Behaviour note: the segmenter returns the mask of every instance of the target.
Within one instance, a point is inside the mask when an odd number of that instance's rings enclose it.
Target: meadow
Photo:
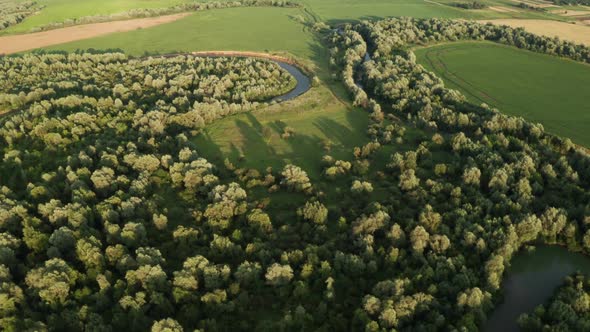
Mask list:
[[[320,45],[309,44],[314,41],[312,35],[304,31],[304,27],[295,20],[295,16],[301,14],[300,9],[282,8],[240,8],[220,9],[198,12],[180,20],[153,28],[121,33],[54,46],[47,49],[70,51],[89,48],[102,49],[116,48],[124,50],[126,54],[141,55],[145,53],[168,53],[184,51],[215,50],[258,51],[266,52],[273,51],[285,51],[298,56],[309,58],[313,56],[314,49]]]
[[[11,27],[2,32],[3,34],[16,33],[25,33],[33,28],[55,22],[62,22],[68,19],[78,18],[86,16],[115,14],[134,9],[143,8],[160,8],[169,7],[188,2],[187,0],[152,0],[148,1],[136,0],[95,0],[83,1],[61,0],[37,0],[38,5],[43,7],[37,14],[27,18],[21,23]]]
[[[587,101],[590,94],[590,66],[583,64],[546,55],[492,43],[472,42],[458,42],[429,47],[416,50],[418,61],[443,79],[448,87],[460,90],[474,103],[487,103],[510,115],[521,116],[530,121],[541,123],[547,131],[570,138],[576,143],[590,146],[590,106]]]
[[[557,14],[532,10],[525,10],[517,6],[519,4],[512,0],[499,0],[485,1],[490,7],[480,10],[465,10],[452,5],[458,1],[450,0],[367,0],[363,1],[345,0],[298,0],[304,8],[305,15],[311,15],[314,20],[335,23],[347,22],[364,19],[375,19],[396,16],[455,18],[484,19],[516,18],[566,20],[566,18]],[[155,9],[171,7],[182,4],[195,2],[187,0],[89,0],[85,1],[65,0],[40,0],[36,2],[42,9],[34,15],[25,19],[22,23],[4,30],[1,34],[16,34],[29,32],[34,28],[58,22],[89,16],[117,14],[136,9]],[[270,22],[264,20],[257,22],[257,25],[268,26],[273,23],[272,17]],[[209,2],[206,0],[198,0],[197,2]],[[230,0],[217,0],[223,2]]]
[[[206,127],[203,133],[195,137],[194,141],[199,148],[199,152],[208,159],[220,164],[225,157],[240,167],[253,168],[263,171],[268,165],[278,170],[288,163],[296,164],[305,169],[312,178],[319,179],[321,174],[321,156],[329,154],[338,159],[349,159],[352,155],[352,147],[365,145],[368,141],[365,131],[368,124],[368,118],[365,112],[334,101],[334,97],[326,87],[317,87],[295,100],[272,106],[268,108],[245,114],[240,114],[222,119]],[[295,133],[288,138],[280,137],[286,127],[294,128]]]

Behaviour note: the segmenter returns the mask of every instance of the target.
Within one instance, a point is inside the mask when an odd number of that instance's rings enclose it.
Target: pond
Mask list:
[[[552,296],[557,287],[563,284],[565,277],[578,271],[590,275],[590,257],[577,253],[573,253],[562,247],[542,245],[530,252],[523,251],[514,256],[506,273],[501,287],[505,296],[504,300],[494,310],[484,325],[483,331],[490,332],[500,331],[507,332],[514,332],[519,331],[517,320],[521,314],[532,312],[536,306],[546,303]]]

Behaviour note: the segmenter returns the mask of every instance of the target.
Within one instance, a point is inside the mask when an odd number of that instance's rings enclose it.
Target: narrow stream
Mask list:
[[[573,253],[562,247],[542,245],[537,247],[535,251],[518,253],[511,261],[511,266],[507,271],[501,287],[505,296],[504,300],[494,310],[484,325],[483,331],[488,332],[515,332],[519,331],[517,320],[522,313],[531,313],[536,306],[546,303],[552,296],[557,288],[564,283],[565,277],[578,271],[590,275],[590,257],[577,253]]]

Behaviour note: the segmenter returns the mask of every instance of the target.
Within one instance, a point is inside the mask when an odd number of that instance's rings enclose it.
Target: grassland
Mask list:
[[[147,1],[143,0],[86,0],[82,1],[74,0],[35,0],[39,5],[45,7],[36,14],[27,18],[21,23],[4,30],[1,34],[18,33],[25,33],[36,27],[56,22],[62,22],[68,19],[80,18],[86,16],[105,15],[119,13],[134,9],[143,8],[162,8],[169,7],[190,1],[186,0],[151,0]]]
[[[167,53],[179,51],[218,50],[253,51],[286,51],[301,57],[312,58],[316,49],[319,45],[313,43],[313,36],[305,31],[303,26],[295,20],[295,16],[302,14],[300,9],[280,8],[242,8],[220,9],[198,12],[180,20],[167,24],[151,28],[116,34],[55,46],[49,49],[69,50],[94,48],[99,49],[118,48],[124,50],[127,54],[140,55],[146,53]]]
[[[570,138],[575,142],[590,147],[590,105],[587,100],[590,95],[590,66],[583,64],[546,55],[497,44],[480,42],[460,42],[435,46],[416,50],[418,61],[443,78],[447,86],[461,91],[471,100],[477,103],[486,103],[498,108],[505,113],[526,118],[531,121],[542,123],[547,131]]]
[[[305,7],[305,11],[316,19],[333,23],[363,19],[382,18],[396,16],[486,19],[503,18],[554,19],[563,20],[567,19],[557,14],[545,13],[533,10],[527,10],[517,7],[518,2],[514,0],[489,0],[485,2],[491,6],[511,9],[504,11],[499,11],[488,8],[483,10],[464,10],[451,5],[455,0],[311,0],[299,0]],[[182,3],[201,2],[206,2],[211,0],[87,0],[83,1],[73,0],[37,0],[38,4],[44,7],[37,14],[28,18],[21,23],[3,31],[2,34],[26,33],[33,28],[57,22],[89,16],[114,14],[141,8],[160,8],[171,7]],[[268,23],[264,20],[257,23],[264,25]],[[219,1],[230,1],[228,0],[215,0]]]
[[[336,102],[328,89],[322,86],[314,88],[302,96],[295,100],[250,113],[237,115],[220,120],[208,126],[203,134],[196,136],[194,140],[199,151],[209,160],[222,164],[226,157],[238,166],[263,170],[268,166],[278,169],[288,163],[293,163],[303,168],[314,178],[319,178],[321,156],[328,153],[336,158],[351,160],[352,156],[352,147],[366,144],[368,139],[365,133],[368,123],[367,115],[361,110],[350,108],[344,104]],[[287,126],[292,128],[296,131],[292,137],[282,138],[283,129]],[[324,148],[327,142],[331,147],[328,151]]]

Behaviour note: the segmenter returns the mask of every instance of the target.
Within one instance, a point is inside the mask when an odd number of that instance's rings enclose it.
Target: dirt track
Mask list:
[[[0,37],[0,54],[10,54],[58,44],[100,36],[112,33],[134,30],[141,28],[146,28],[178,20],[190,14],[191,13],[182,13],[178,14],[157,17],[98,23],[75,26],[52,30],[35,33],[19,35],[12,35]]]
[[[507,25],[513,27],[522,27],[529,32],[550,37],[558,36],[561,40],[566,40],[584,44],[590,47],[590,27],[587,26],[555,21],[530,19],[497,19],[493,20],[484,20],[478,21],[484,23],[489,22],[500,25]]]

